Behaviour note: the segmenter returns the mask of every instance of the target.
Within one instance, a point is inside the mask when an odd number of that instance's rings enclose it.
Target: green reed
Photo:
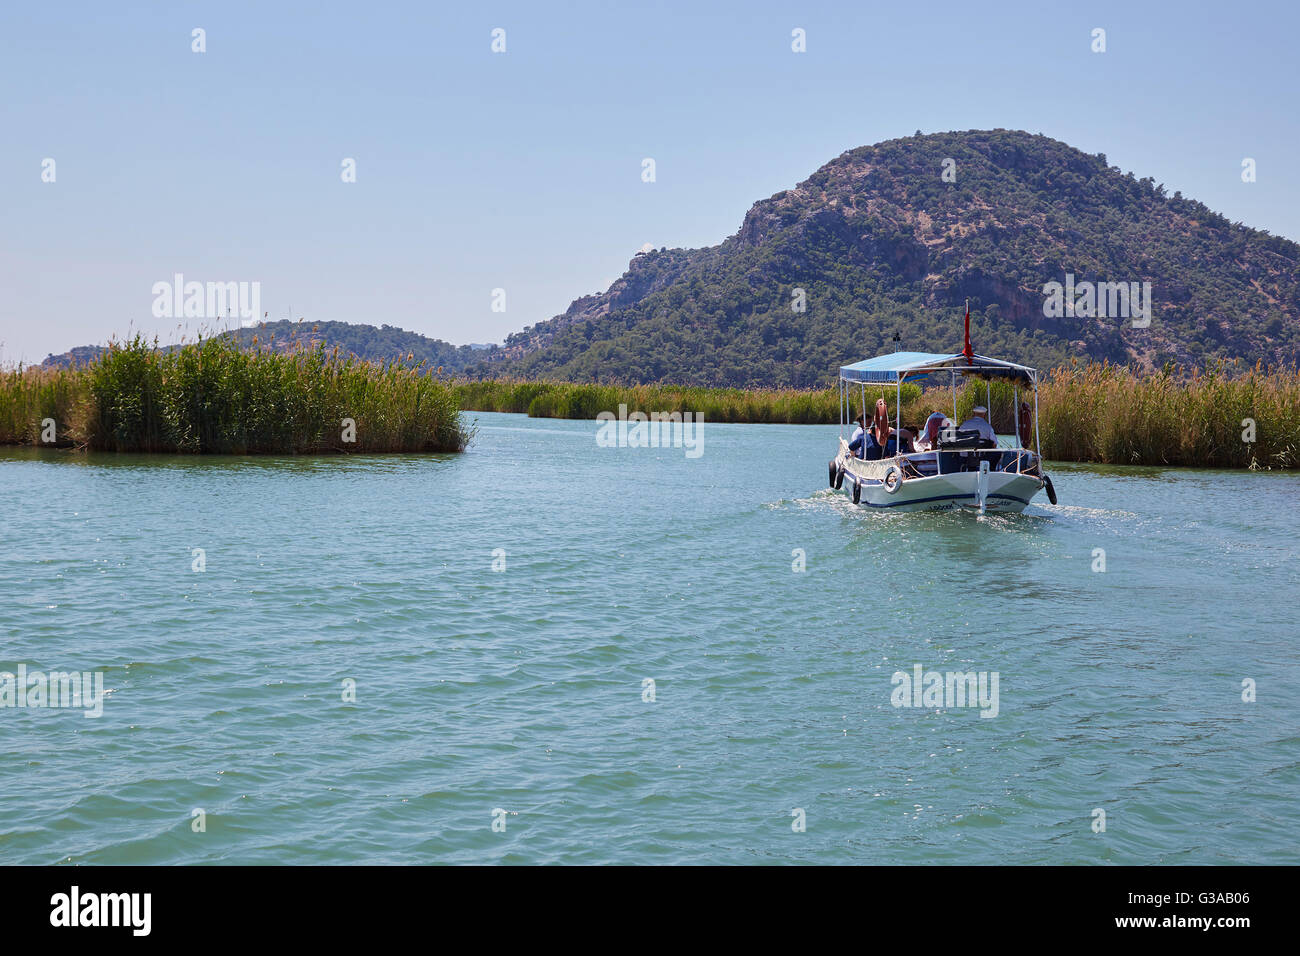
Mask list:
[[[1294,368],[1267,369],[1260,365],[1241,374],[1226,375],[1220,367],[1183,374],[1175,367],[1155,374],[1135,375],[1125,368],[1105,365],[1077,365],[1053,371],[1039,391],[1040,417],[1044,455],[1060,460],[1128,464],[1266,468],[1295,468],[1300,462],[1300,371]]]
[[[66,369],[24,368],[0,370],[0,443],[43,444],[53,420],[56,444],[111,450],[212,453],[291,453],[463,450],[470,436],[457,415],[460,409],[527,413],[534,417],[590,419],[604,411],[697,412],[713,422],[820,424],[839,422],[839,390],[753,390],[660,385],[623,386],[546,382],[440,380],[418,364],[366,362],[315,346],[277,349],[269,342],[243,350],[221,336],[162,351],[136,336],[88,365]],[[1054,460],[1123,464],[1266,468],[1300,468],[1300,370],[1256,368],[1229,375],[1220,367],[1186,373],[1176,368],[1142,375],[1116,365],[1076,364],[1051,371],[1040,386],[1038,412],[1044,456]],[[1014,433],[1015,395],[1010,384],[971,382],[957,393],[957,418],[962,421],[976,404],[988,404],[995,429]],[[931,411],[954,412],[949,389],[908,386],[903,386],[903,424],[919,427]],[[894,418],[896,391],[891,387],[867,387],[865,401],[869,413],[877,397],[885,397]],[[343,419],[355,421],[355,442],[344,442]],[[851,390],[852,416],[861,412],[863,392]],[[1018,398],[1032,402],[1032,392],[1021,388]]]
[[[79,423],[85,388],[84,379],[73,370],[34,367],[0,370],[0,444],[37,444],[52,436],[54,445],[65,446],[72,444],[73,423]]]
[[[838,422],[839,397],[837,389],[813,390],[774,389],[764,390],[658,385],[615,386],[556,382],[458,381],[452,386],[462,408],[483,411],[518,412],[537,417],[589,419],[604,411],[617,412],[619,405],[626,405],[628,411],[691,412],[703,413],[705,421],[728,422],[813,424]],[[905,397],[910,389],[919,394],[915,386],[904,386]],[[888,389],[892,404],[894,390]]]
[[[420,366],[401,362],[369,363],[316,346],[276,352],[268,343],[243,350],[226,337],[215,337],[161,351],[138,335],[126,343],[115,345],[89,365],[61,371],[39,369],[11,370],[0,375],[0,441],[40,444],[40,418],[54,417],[64,442],[95,450],[240,454],[303,454],[333,452],[438,452],[463,450],[471,435],[462,425],[452,390]]]
[[[1052,460],[1118,464],[1269,468],[1300,467],[1300,372],[1293,368],[1267,369],[1259,367],[1229,376],[1222,369],[1185,373],[1175,367],[1151,375],[1101,363],[1058,368],[1045,376],[1039,391],[1038,410],[1043,455]],[[703,412],[706,421],[769,423],[822,424],[839,422],[839,390],[751,390],[653,385],[632,386],[590,385],[558,382],[458,381],[451,386],[462,409],[526,413],[534,417],[589,419],[604,411],[617,412],[620,403],[635,412]],[[956,400],[957,422],[968,418],[975,405],[988,405],[993,426],[1002,434],[1015,434],[1016,399],[1034,404],[1032,388],[1015,390],[1010,383],[973,381],[959,389]],[[924,390],[911,383],[903,387],[902,423],[919,428],[932,411],[954,415],[953,396],[946,386]],[[886,399],[893,419],[897,395],[893,387],[876,385],[864,390],[868,416],[879,396]],[[851,389],[852,417],[861,413],[862,389]],[[1255,422],[1254,442],[1249,442],[1248,420]]]

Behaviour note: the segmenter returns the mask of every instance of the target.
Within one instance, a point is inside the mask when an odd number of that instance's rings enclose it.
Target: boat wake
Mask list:
[[[988,512],[982,515],[975,510],[966,508],[904,512],[890,511],[871,511],[854,504],[842,491],[821,489],[808,496],[765,503],[762,507],[772,510],[810,510],[836,514],[873,526],[904,524],[911,522],[945,522],[954,527],[963,524],[1006,530],[1022,529],[1052,524],[1061,511],[1090,512],[1096,509],[1050,507],[1044,506],[1041,510],[1035,505],[1025,512],[1013,513]],[[1108,513],[1119,516],[1122,512]]]

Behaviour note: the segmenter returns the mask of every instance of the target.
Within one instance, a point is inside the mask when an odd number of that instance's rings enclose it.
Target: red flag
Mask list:
[[[969,300],[967,300],[964,324],[965,324],[963,353],[968,365],[971,364],[973,357],[973,351],[970,339],[970,321]]]

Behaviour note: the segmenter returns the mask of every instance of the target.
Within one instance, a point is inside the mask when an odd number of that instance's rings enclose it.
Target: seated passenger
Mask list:
[[[996,446],[996,435],[988,419],[988,409],[982,405],[974,407],[972,416],[958,426],[958,431],[977,431],[981,439],[986,442],[991,442]]]
[[[926,421],[921,435],[916,440],[914,444],[917,451],[930,451],[935,449],[939,441],[940,433],[946,428],[951,431],[952,421],[942,413],[936,412],[930,415]]]
[[[849,443],[849,449],[851,454],[859,458],[866,458],[865,449],[867,433],[866,430],[866,418],[865,413],[857,418],[854,422],[856,426]]]
[[[889,424],[888,408],[885,399],[881,398],[877,400],[872,426],[868,432],[869,439],[865,457],[877,459],[892,457],[897,454],[897,436]]]
[[[894,457],[897,453],[897,440],[895,435],[891,433],[883,446],[879,443],[874,428],[866,431],[865,447],[863,457],[869,460],[877,460]]]
[[[915,442],[920,430],[913,426],[905,426],[897,431],[897,440],[898,452],[901,454],[910,454],[916,452]]]

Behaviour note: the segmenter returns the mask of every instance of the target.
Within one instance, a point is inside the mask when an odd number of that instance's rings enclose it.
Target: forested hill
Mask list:
[[[1229,221],[1204,205],[1055,140],[1018,131],[996,130],[917,135],[845,152],[795,187],[754,204],[736,234],[713,248],[640,253],[607,292],[576,300],[565,314],[510,336],[490,364],[493,374],[578,380],[719,385],[811,386],[826,383],[840,364],[892,349],[895,331],[907,350],[957,350],[961,343],[961,305],[970,297],[976,350],[1045,367],[1079,356],[1159,367],[1169,360],[1198,366],[1219,358],[1293,363],[1300,359],[1300,245]],[[1134,329],[1130,318],[1045,315],[1045,284],[1065,281],[1069,273],[1077,283],[1150,283],[1150,326]],[[805,311],[795,308],[799,289],[804,291]]]
[[[413,356],[413,361],[424,361],[429,369],[443,367],[445,372],[458,373],[480,363],[488,353],[485,349],[455,345],[388,325],[378,326],[337,322],[294,322],[278,320],[223,334],[237,336],[242,345],[251,345],[255,336],[260,345],[280,350],[319,343],[330,349],[338,346],[341,351],[369,361],[385,361]],[[46,366],[62,366],[85,363],[95,358],[103,351],[102,347],[82,346],[60,355],[49,355],[42,364]]]

